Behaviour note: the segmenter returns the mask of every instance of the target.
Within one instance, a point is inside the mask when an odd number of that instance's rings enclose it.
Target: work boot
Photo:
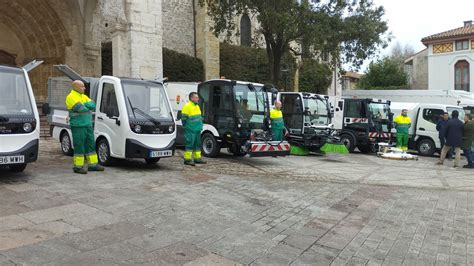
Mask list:
[[[194,162],[190,160],[185,160],[184,163],[185,165],[194,166],[195,166],[195,162]]]
[[[200,158],[198,159],[194,159],[194,163],[197,164],[205,164],[208,163]]]
[[[443,162],[439,162],[439,160],[436,164],[435,162],[435,165],[443,165]]]
[[[454,166],[453,164],[453,168],[458,168],[458,165],[455,164]]]
[[[74,167],[73,170],[74,173],[79,174],[87,174],[87,170],[81,167]]]
[[[91,166],[88,167],[88,171],[104,171],[105,169],[104,167],[98,164]]]
[[[472,168],[474,167],[468,164],[467,164],[462,167],[464,168]]]

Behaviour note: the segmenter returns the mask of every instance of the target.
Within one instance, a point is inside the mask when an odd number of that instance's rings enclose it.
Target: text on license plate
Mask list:
[[[17,164],[24,163],[24,156],[22,155],[18,155],[20,156],[0,156],[0,165],[3,164]]]
[[[150,151],[150,157],[154,158],[159,157],[167,157],[172,156],[172,150],[165,150],[161,151]]]

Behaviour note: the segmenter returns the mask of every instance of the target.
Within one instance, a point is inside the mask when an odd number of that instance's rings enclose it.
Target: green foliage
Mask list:
[[[200,59],[184,54],[165,48],[163,48],[163,69],[164,77],[166,77],[171,81],[191,82],[194,81],[204,81],[204,68],[203,63]]]
[[[407,85],[407,76],[403,69],[403,64],[401,64],[400,58],[394,57],[386,57],[376,62],[372,62],[369,66],[367,71],[361,78],[357,86],[358,88],[363,89],[406,89]]]
[[[220,75],[229,79],[247,81],[262,83],[272,83],[270,72],[268,66],[268,61],[265,50],[266,49],[245,47],[232,45],[225,43],[220,43]],[[289,70],[283,73],[279,79],[280,85],[279,89],[285,89],[285,87],[289,90],[293,89],[294,74],[296,70],[296,63],[294,58],[289,53],[282,59],[282,68]]]
[[[332,71],[328,66],[317,61],[312,59],[304,59],[302,67],[300,71],[299,80],[299,91],[306,92],[321,94],[326,94],[327,90],[331,83],[332,75]]]
[[[375,54],[379,47],[385,47],[389,38],[385,34],[388,29],[387,23],[381,19],[384,14],[383,7],[375,6],[372,1],[363,0],[345,1],[338,0],[316,1],[310,4],[308,0],[225,0],[199,0],[200,5],[207,5],[209,14],[214,21],[213,30],[216,36],[224,35],[228,37],[237,32],[237,28],[235,17],[244,14],[249,14],[256,17],[260,27],[256,34],[261,34],[264,38],[269,67],[272,80],[276,83],[280,80],[281,58],[290,51],[297,55],[305,54],[309,51],[321,51],[329,53],[332,59],[332,68],[343,63],[352,63],[357,69],[365,59]]]

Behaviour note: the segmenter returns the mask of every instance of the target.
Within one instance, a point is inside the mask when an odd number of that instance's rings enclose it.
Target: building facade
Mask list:
[[[425,49],[408,58],[404,62],[404,70],[407,75],[409,88],[415,90],[428,90],[428,49]]]
[[[465,21],[463,27],[440,33],[429,36],[422,39],[423,44],[427,46],[428,70],[428,88],[434,90],[462,90],[474,93],[474,28],[472,21]]]

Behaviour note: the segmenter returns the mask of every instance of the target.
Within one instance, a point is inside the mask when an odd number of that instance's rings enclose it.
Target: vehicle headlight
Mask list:
[[[142,129],[140,125],[135,125],[134,124],[133,129],[136,133],[141,133]]]
[[[23,126],[23,130],[28,133],[32,131],[33,129],[33,127],[31,123],[24,123]]]
[[[169,125],[168,131],[169,133],[173,133],[175,129],[174,125],[170,126]]]
[[[243,125],[239,123],[237,126],[239,128],[243,127],[241,126]]]

